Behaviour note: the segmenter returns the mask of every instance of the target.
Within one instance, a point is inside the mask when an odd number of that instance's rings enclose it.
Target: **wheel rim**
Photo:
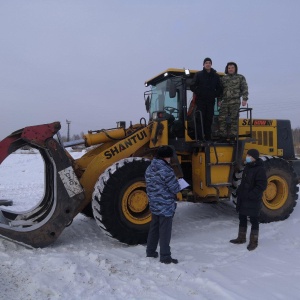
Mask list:
[[[146,186],[145,182],[136,182],[128,187],[125,192],[122,199],[122,211],[126,219],[130,222],[134,224],[140,224],[138,225],[149,223],[151,220],[151,214],[149,209],[148,198],[146,192]]]
[[[275,210],[281,208],[285,203],[287,199],[288,195],[288,185],[286,181],[286,180],[281,177],[277,176],[272,176],[268,178],[268,183],[266,191],[264,192],[263,199],[264,205],[268,208],[272,210]]]

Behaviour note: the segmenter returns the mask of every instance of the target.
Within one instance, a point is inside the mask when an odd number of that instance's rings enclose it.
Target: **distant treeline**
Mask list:
[[[82,131],[80,134],[73,134],[70,138],[69,140],[72,141],[82,139],[84,134]],[[61,138],[63,142],[67,142],[68,140],[67,136],[61,136]]]
[[[298,127],[294,129],[292,129],[293,140],[295,149],[295,153],[298,155],[300,155],[300,128]]]
[[[293,138],[294,144],[298,144],[299,146],[300,142],[300,129],[298,126],[296,129],[292,129]]]

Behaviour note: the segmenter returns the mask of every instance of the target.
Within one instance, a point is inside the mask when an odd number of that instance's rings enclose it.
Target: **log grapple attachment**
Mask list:
[[[61,127],[59,121],[54,123],[27,127],[14,132],[10,135],[0,142],[0,164],[13,152],[22,147],[28,145],[38,150],[43,158],[45,165],[45,188],[44,195],[40,202],[29,211],[18,213],[4,209],[0,205],[0,235],[5,238],[34,247],[44,247],[54,242],[59,236],[66,226],[71,223],[78,212],[78,208],[84,199],[84,191],[73,169],[71,160],[67,155],[64,149],[60,144],[53,136],[58,132]]]

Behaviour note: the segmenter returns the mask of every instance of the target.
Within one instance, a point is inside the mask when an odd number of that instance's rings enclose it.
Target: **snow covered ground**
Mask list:
[[[232,205],[228,203],[211,205],[207,204],[178,203],[178,207],[174,220],[172,240],[172,256],[179,260],[179,265],[166,265],[159,263],[158,259],[145,257],[145,245],[127,246],[109,238],[98,228],[94,220],[78,215],[70,227],[66,228],[54,244],[44,249],[29,249],[4,239],[0,238],[0,299],[96,299],[214,299],[300,299],[300,204],[296,207],[290,218],[282,222],[261,225],[261,231],[258,248],[250,253],[244,245],[233,245],[227,241],[237,236],[238,218]],[[39,154],[12,154],[0,165],[0,199],[14,199],[14,209],[21,210],[29,208],[41,197],[43,189],[43,164]],[[81,153],[71,153],[75,157]]]

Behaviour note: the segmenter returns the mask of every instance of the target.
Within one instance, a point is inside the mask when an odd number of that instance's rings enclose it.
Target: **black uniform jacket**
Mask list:
[[[219,97],[222,91],[222,89],[219,75],[216,72],[212,67],[211,71],[208,73],[203,67],[203,70],[196,73],[192,81],[190,88],[196,95],[198,100],[213,101],[217,97]]]
[[[266,173],[262,161],[259,159],[251,163],[246,164],[243,173],[241,182],[237,190],[237,211],[241,214],[253,217],[258,217],[262,206],[262,197],[263,193],[267,186],[267,182]]]

